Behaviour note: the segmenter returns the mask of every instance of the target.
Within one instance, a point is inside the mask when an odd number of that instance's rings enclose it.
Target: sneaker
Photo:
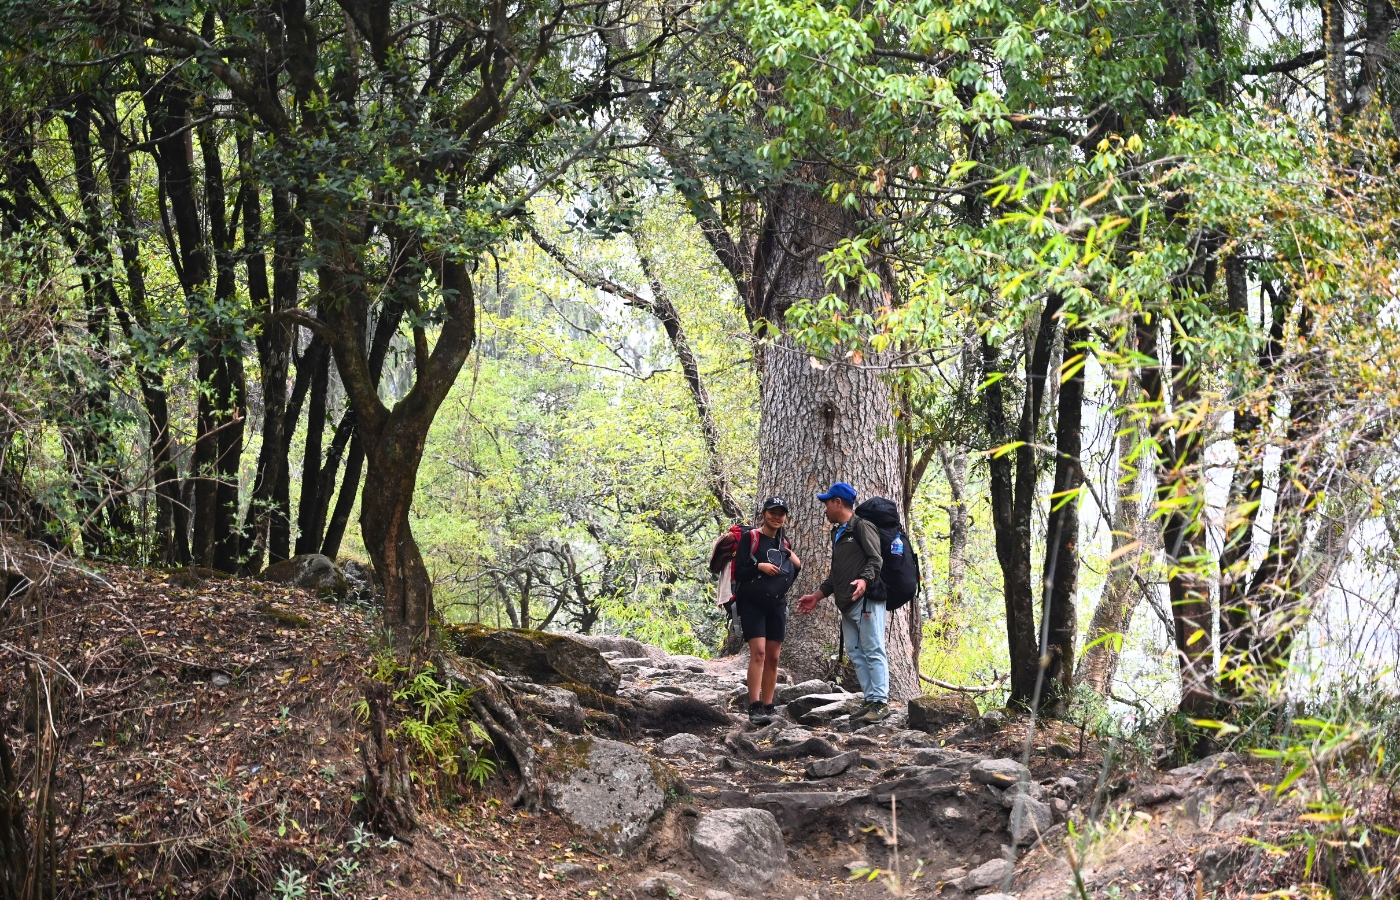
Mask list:
[[[759,702],[756,701],[751,703],[749,708],[748,717],[750,724],[756,726],[761,726],[770,724],[772,720],[771,712],[767,711],[772,708],[767,708]]]
[[[764,715],[768,716],[771,721],[776,715],[775,704],[765,704],[763,708]]]
[[[878,723],[888,717],[890,713],[890,709],[887,703],[879,702],[871,702],[868,707],[852,719],[853,722],[859,722],[866,725]]]

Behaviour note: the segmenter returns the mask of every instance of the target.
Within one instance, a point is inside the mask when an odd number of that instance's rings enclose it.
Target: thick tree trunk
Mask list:
[[[320,552],[332,559],[336,558],[359,490],[365,457],[364,442],[359,427],[355,425],[346,462],[344,475],[333,512],[330,517]],[[369,369],[376,389],[382,377],[383,366],[393,334],[397,331],[403,310],[402,304],[391,299],[382,310],[376,324],[368,362]]]
[[[361,499],[361,526],[363,539],[376,571],[385,585],[385,622],[393,629],[400,644],[425,634],[432,611],[432,583],[411,529],[410,514],[418,468],[429,422],[399,420],[396,435],[384,435],[368,442],[366,479]]]
[[[332,260],[322,267],[321,288],[340,302],[324,305],[317,320],[308,321],[329,341],[365,442],[367,469],[361,503],[362,536],[385,591],[384,620],[401,648],[427,637],[433,610],[431,581],[411,530],[410,515],[417,474],[430,426],[472,347],[476,332],[473,287],[464,262],[427,257],[444,294],[442,323],[431,354],[423,346],[416,357],[414,385],[391,411],[382,404],[366,350],[366,325],[369,301],[358,281],[342,277],[342,260]],[[334,224],[319,235],[324,241],[337,233]]]
[[[804,565],[792,596],[812,591],[827,575],[830,562],[829,528],[815,495],[838,479],[853,484],[861,501],[873,496],[901,498],[902,482],[891,392],[879,375],[867,368],[841,361],[818,365],[785,334],[762,352],[759,496],[778,495],[788,500],[791,517],[789,536]],[[837,241],[856,233],[852,215],[800,187],[784,188],[771,211],[776,233],[784,235],[782,255],[772,260],[769,292],[776,304],[769,322],[779,325],[786,308],[800,299],[822,297],[829,292],[820,256]],[[829,599],[810,614],[791,613],[783,661],[797,679],[829,675],[839,643],[839,616]],[[906,700],[921,694],[909,617],[902,613],[889,616],[887,636],[891,699]],[[849,296],[848,302],[874,307],[869,297]]]

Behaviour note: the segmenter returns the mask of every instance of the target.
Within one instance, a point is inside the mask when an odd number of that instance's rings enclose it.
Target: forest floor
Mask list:
[[[65,577],[0,625],[0,713],[27,780],[20,788],[34,802],[34,752],[54,760],[52,845],[64,897],[363,897],[452,896],[501,898],[634,897],[645,874],[682,869],[687,896],[714,890],[672,839],[623,857],[595,852],[553,814],[511,810],[506,772],[456,797],[441,796],[433,784],[419,782],[419,827],[407,840],[383,840],[362,825],[362,729],[353,712],[380,641],[369,609],[319,600],[304,591],[251,581],[110,567],[84,577]],[[1138,804],[1105,809],[1112,827],[1080,865],[1085,897],[1247,896],[1269,888],[1269,873],[1256,870],[1248,894],[1228,888],[1241,865],[1236,844],[1201,855],[1258,819],[1238,814],[1229,822],[1163,801],[1190,800],[1190,776],[1163,781],[1151,772],[1113,770],[1114,794],[1137,798]],[[886,876],[850,882],[841,867],[863,849],[818,843],[792,848],[793,875],[770,895],[788,897],[964,896],[939,874],[960,864],[967,868],[997,854],[991,846],[926,860],[919,876],[895,887]],[[1061,776],[1104,780],[1099,745],[1066,725],[1040,729],[1031,772],[1046,784]],[[1078,894],[1061,827],[1019,861],[1016,880],[1022,900]],[[719,787],[742,792],[759,781],[800,781],[801,763],[777,763],[767,775],[723,770],[722,760],[706,759],[681,768],[701,812]],[[1002,732],[958,744],[960,751],[1021,759],[1026,723],[1013,720]],[[1242,765],[1230,784],[1251,792],[1257,779]],[[57,743],[36,740],[36,732],[57,734]],[[705,739],[722,741],[724,729],[711,729]],[[1055,742],[1075,752],[1050,753]],[[36,708],[33,684],[44,689]],[[905,874],[918,864],[905,857]]]

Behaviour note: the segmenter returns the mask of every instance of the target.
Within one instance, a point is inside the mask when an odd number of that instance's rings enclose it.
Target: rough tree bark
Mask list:
[[[820,172],[805,172],[806,184],[786,184],[772,189],[732,235],[696,172],[671,145],[660,149],[679,174],[675,185],[717,257],[734,282],[750,326],[773,340],[755,345],[761,385],[759,496],[780,495],[788,501],[791,518],[788,534],[805,566],[790,596],[812,591],[824,578],[830,559],[829,531],[815,494],[837,479],[851,482],[862,500],[877,494],[900,501],[903,483],[890,388],[870,368],[842,360],[820,363],[801,350],[782,328],[786,311],[798,300],[823,297],[830,292],[820,256],[859,229],[855,214],[825,202],[809,185],[821,182]],[[791,613],[783,654],[784,663],[797,678],[830,676],[839,642],[838,616],[832,603],[824,602],[811,614]],[[891,698],[901,700],[920,695],[913,623],[919,619],[917,604],[910,604],[910,613],[889,616],[887,637]],[[874,296],[852,292],[845,299],[868,312],[878,305]],[[878,302],[888,302],[888,287]]]

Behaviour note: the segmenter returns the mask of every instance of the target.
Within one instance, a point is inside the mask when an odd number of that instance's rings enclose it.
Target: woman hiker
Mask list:
[[[740,535],[735,547],[734,588],[743,635],[750,652],[748,671],[749,719],[752,724],[763,725],[771,721],[781,646],[785,636],[787,617],[786,595],[801,569],[801,561],[793,552],[783,533],[788,513],[786,502],[781,497],[769,497],[763,505],[761,527]]]

